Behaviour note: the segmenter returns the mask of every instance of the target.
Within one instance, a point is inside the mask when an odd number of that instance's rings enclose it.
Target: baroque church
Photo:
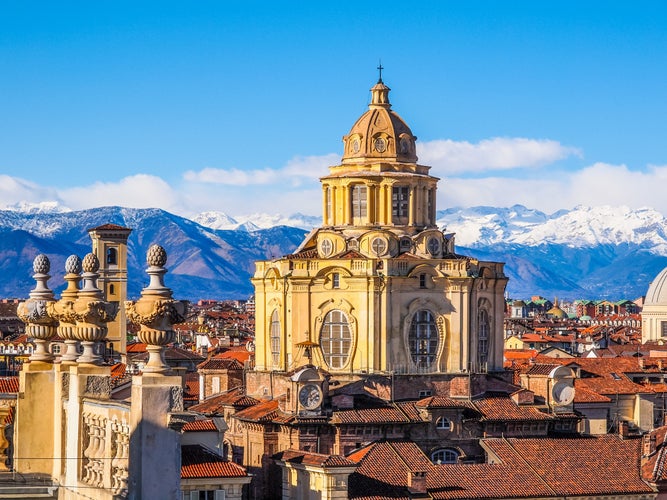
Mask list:
[[[415,134],[391,107],[388,88],[381,79],[371,89],[370,106],[343,138],[344,152],[340,165],[330,167],[328,175],[321,178],[322,190],[323,225],[311,232],[293,254],[276,260],[258,262],[253,282],[256,290],[256,373],[286,373],[308,363],[319,367],[338,378],[352,378],[373,374],[454,374],[502,370],[504,293],[507,281],[502,263],[484,262],[455,253],[454,234],[445,234],[436,225],[436,196],[438,179],[429,173],[431,167],[417,163]]]

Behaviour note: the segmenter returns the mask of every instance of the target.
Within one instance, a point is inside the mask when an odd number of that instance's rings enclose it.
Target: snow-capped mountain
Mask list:
[[[448,232],[455,232],[457,244],[473,248],[509,244],[532,246],[539,246],[547,243],[564,245],[575,248],[593,247],[600,245],[611,245],[632,244],[648,248],[657,255],[667,255],[667,221],[663,215],[653,209],[645,208],[634,210],[624,206],[614,207],[607,206],[591,207],[579,206],[569,211],[562,210],[550,215],[518,205],[508,208],[476,207],[465,209],[450,209],[438,213],[438,225],[446,227]]]
[[[242,229],[248,231],[253,231],[259,229],[265,229],[280,226],[288,226],[308,230],[321,224],[321,217],[317,216],[310,216],[298,213],[287,216],[276,214],[257,213],[248,215],[240,215],[232,217],[222,212],[212,211],[208,211],[195,215],[192,220],[203,226],[215,229],[222,229],[229,230]]]
[[[51,259],[51,279],[48,285],[56,291],[63,286],[64,264],[67,257],[73,253],[82,257],[91,250],[91,242],[86,230],[107,223],[119,224],[133,229],[128,241],[128,293],[130,297],[138,297],[142,288],[147,284],[146,265],[146,251],[154,242],[163,245],[168,254],[166,285],[173,289],[175,297],[186,299],[213,298],[245,298],[253,292],[249,279],[255,271],[254,261],[283,255],[292,251],[301,241],[305,233],[302,229],[286,227],[262,229],[251,232],[239,230],[229,231],[210,229],[189,220],[158,209],[133,209],[117,207],[104,207],[88,210],[58,213],[32,214],[14,211],[0,211],[0,297],[26,297],[35,284],[32,278],[32,261],[37,254],[44,253]]]
[[[109,222],[133,228],[129,241],[129,295],[136,298],[145,284],[145,252],[152,243],[162,244],[169,254],[167,282],[177,297],[189,299],[243,297],[253,293],[250,281],[256,260],[276,257],[292,252],[301,242],[307,230],[321,225],[321,218],[297,214],[289,216],[258,214],[232,217],[218,212],[205,212],[190,220],[156,209],[135,209],[108,207],[81,211],[33,210],[26,206],[19,210],[0,210],[0,297],[26,297],[34,283],[31,278],[33,258],[39,253],[48,254],[52,261],[50,286],[55,289],[62,286],[64,261],[72,253],[82,256],[91,251],[87,229]],[[481,207],[449,209],[438,213],[438,225],[447,232],[456,232],[457,253],[504,263],[509,279],[507,290],[512,297],[525,298],[536,294],[564,298],[635,298],[644,294],[650,282],[667,263],[667,219],[652,209],[632,210],[626,207],[578,207],[549,215],[517,205],[509,208]]]

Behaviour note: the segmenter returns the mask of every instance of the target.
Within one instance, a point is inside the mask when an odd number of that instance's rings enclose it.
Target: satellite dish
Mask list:
[[[554,385],[551,390],[553,403],[556,406],[566,406],[572,403],[574,399],[575,393],[574,387],[566,382],[562,381],[557,381]]]

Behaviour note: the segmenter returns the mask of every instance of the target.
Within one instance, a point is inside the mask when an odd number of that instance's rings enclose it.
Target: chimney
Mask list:
[[[655,434],[645,434],[642,439],[642,456],[647,457],[651,455],[655,452],[656,446],[656,438]]]
[[[629,429],[628,422],[622,420],[619,424],[619,436],[623,439],[627,438],[629,433]]]
[[[408,489],[411,494],[411,498],[419,497],[422,493],[426,498],[426,471],[408,471],[407,482]]]

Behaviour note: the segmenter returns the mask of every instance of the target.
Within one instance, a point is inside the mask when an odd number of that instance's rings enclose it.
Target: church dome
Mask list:
[[[553,306],[548,312],[547,310],[547,315],[560,319],[564,319],[568,317],[567,313],[557,305]]]
[[[645,299],[644,306],[649,305],[658,304],[667,305],[667,267],[662,270],[650,284]]]
[[[407,163],[417,163],[415,142],[417,138],[412,133],[408,126],[399,115],[392,111],[388,96],[390,89],[380,80],[371,89],[372,97],[368,110],[355,122],[348,135],[343,137],[344,147],[343,163],[375,163],[385,161]]]

